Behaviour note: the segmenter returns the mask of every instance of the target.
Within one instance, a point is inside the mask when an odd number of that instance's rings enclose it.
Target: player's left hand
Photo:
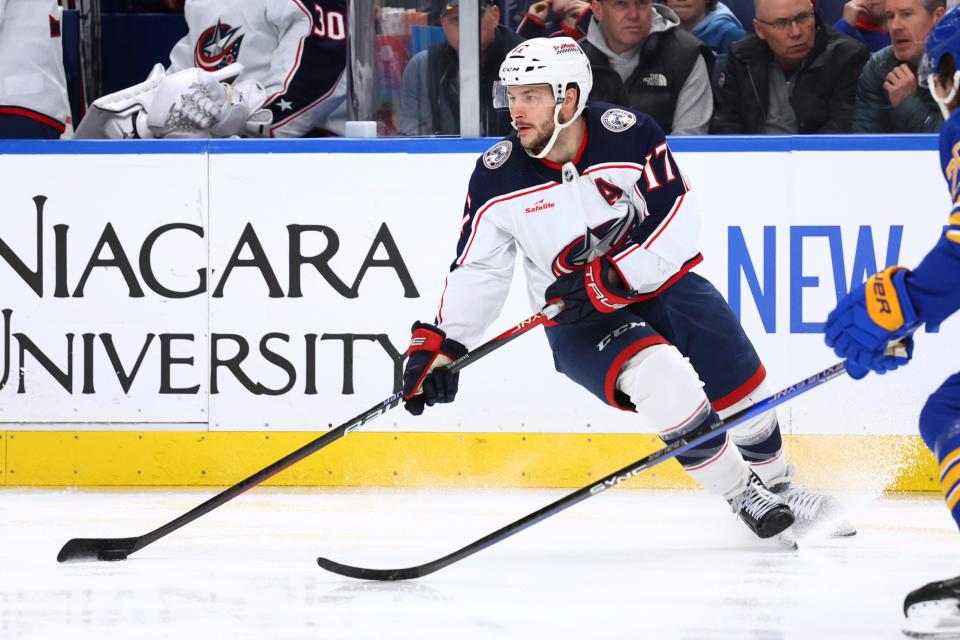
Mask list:
[[[906,278],[910,271],[902,267],[891,267],[871,277],[863,284],[852,290],[829,315],[825,327],[825,341],[837,355],[846,359],[848,374],[857,379],[862,378],[869,370],[881,374],[895,369],[907,363],[912,357],[913,345],[912,334],[920,324],[906,289]],[[901,342],[902,346],[894,353],[887,352],[891,342]]]
[[[606,314],[614,312],[636,301],[633,292],[626,290],[623,280],[612,261],[604,255],[590,262],[582,271],[575,271],[560,277],[546,289],[545,296],[547,304],[562,301],[564,309],[552,319],[559,324],[586,325],[596,323]]]

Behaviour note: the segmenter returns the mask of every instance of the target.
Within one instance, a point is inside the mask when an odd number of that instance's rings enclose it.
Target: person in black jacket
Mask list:
[[[783,134],[845,133],[851,131],[854,102],[859,75],[870,54],[864,45],[826,25],[814,12],[810,0],[757,0],[757,16],[753,22],[756,34],[732,45],[727,64],[719,80],[718,101],[710,133],[727,134]]]
[[[593,14],[585,38],[579,42],[587,56],[593,69],[594,83],[589,100],[615,103],[644,112],[651,116],[667,134],[707,134],[713,109],[713,97],[709,80],[715,57],[712,50],[691,34],[679,28],[680,20],[672,8],[647,0],[593,0]]]
[[[400,135],[456,135],[460,134],[459,99],[459,0],[446,0],[440,21],[446,40],[416,54],[409,62],[403,73],[400,106]],[[480,81],[480,101],[481,135],[497,137],[507,135],[511,130],[508,111],[494,109],[491,100],[494,81],[498,79],[499,67],[507,52],[523,41],[523,37],[500,25],[500,12],[497,5],[480,0],[480,40],[481,58]]]

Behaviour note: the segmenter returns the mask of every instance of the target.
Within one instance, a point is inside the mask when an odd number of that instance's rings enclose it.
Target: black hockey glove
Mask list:
[[[547,304],[562,301],[564,309],[552,319],[559,324],[586,325],[595,323],[602,319],[604,315],[619,310],[635,301],[635,292],[626,290],[622,285],[624,279],[610,259],[602,255],[585,266],[584,271],[576,271],[563,275],[547,288],[545,296]]]
[[[454,400],[458,390],[458,373],[451,373],[443,366],[467,353],[467,349],[459,342],[446,338],[446,334],[436,326],[416,321],[411,329],[412,335],[403,376],[404,407],[413,415],[422,415],[425,406],[432,406],[436,403],[448,403]]]

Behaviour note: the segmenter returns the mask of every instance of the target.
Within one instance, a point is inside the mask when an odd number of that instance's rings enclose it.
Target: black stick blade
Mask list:
[[[137,544],[140,538],[132,538],[108,539],[86,539],[82,538],[69,540],[62,548],[57,557],[58,562],[62,562],[78,560],[91,560],[110,561],[125,560],[128,556],[139,548]]]
[[[418,578],[433,572],[433,569],[428,569],[424,566],[413,567],[401,569],[374,569],[358,567],[342,564],[324,557],[318,557],[317,562],[320,567],[331,572],[347,577],[365,580],[386,581],[393,581],[406,580]]]

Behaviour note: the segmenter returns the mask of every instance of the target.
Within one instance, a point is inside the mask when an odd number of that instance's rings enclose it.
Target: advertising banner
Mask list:
[[[0,156],[0,170],[8,178],[0,196],[0,419],[6,428],[53,429],[323,430],[337,425],[390,395],[398,385],[412,321],[432,321],[456,247],[467,183],[477,156],[463,153],[186,153],[182,154]],[[703,219],[701,274],[711,279],[739,313],[766,366],[772,391],[820,370],[836,360],[822,342],[822,322],[839,295],[887,264],[915,265],[934,243],[950,208],[934,151],[687,152],[675,156],[696,192]],[[632,414],[610,409],[556,372],[543,332],[537,330],[464,371],[458,401],[415,418],[398,409],[366,428],[372,431],[632,432],[637,428]],[[948,333],[959,323],[951,318],[940,331],[917,334],[916,363],[904,371],[855,384],[841,379],[790,404],[780,415],[786,432],[820,434],[913,433],[922,401],[958,364]],[[488,337],[532,314],[518,267],[510,294]]]

